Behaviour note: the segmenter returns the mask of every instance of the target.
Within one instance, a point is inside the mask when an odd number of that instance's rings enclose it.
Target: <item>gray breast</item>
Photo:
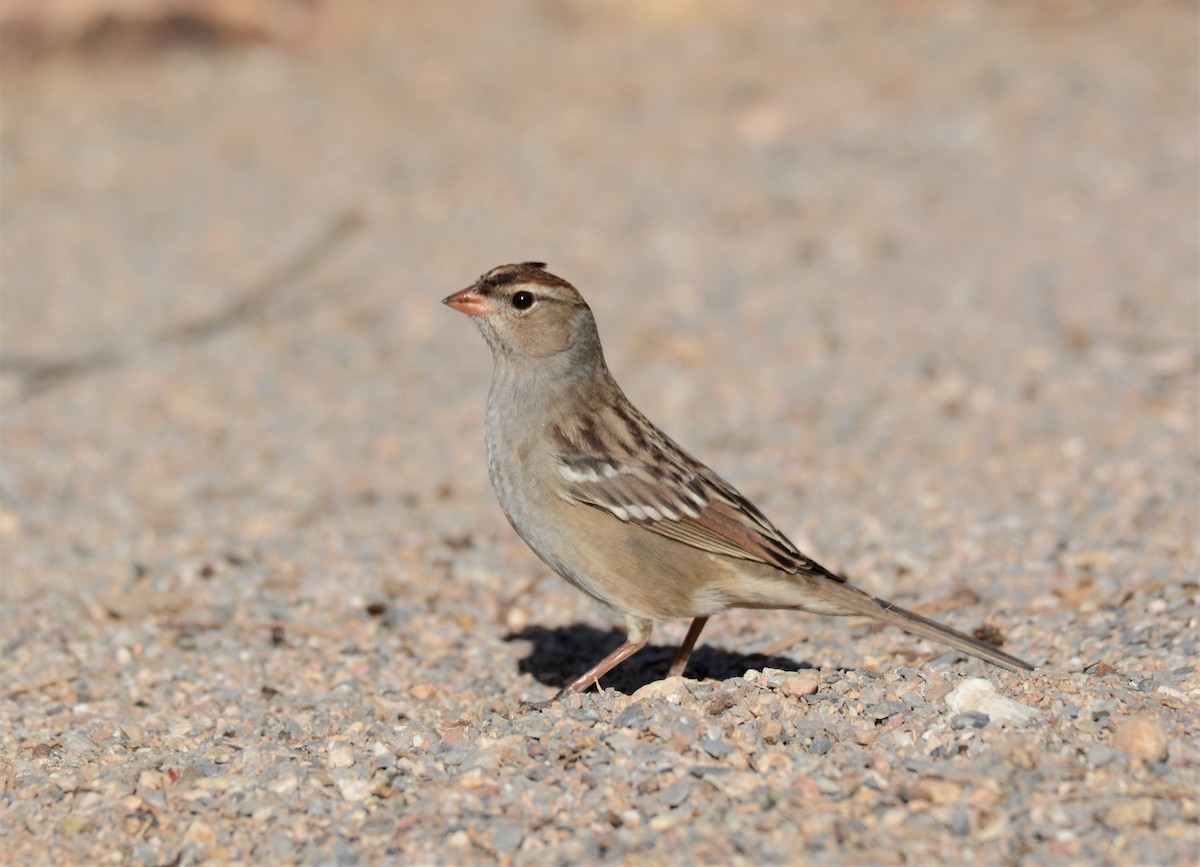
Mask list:
[[[561,526],[562,508],[573,508],[554,493],[555,478],[549,477],[556,462],[540,432],[540,424],[533,420],[546,417],[540,408],[530,406],[530,398],[511,388],[509,383],[498,377],[493,380],[485,422],[485,440],[490,480],[501,507],[513,528],[537,555],[558,574],[593,597],[609,605],[603,594],[597,593],[589,576],[582,574],[585,559]]]

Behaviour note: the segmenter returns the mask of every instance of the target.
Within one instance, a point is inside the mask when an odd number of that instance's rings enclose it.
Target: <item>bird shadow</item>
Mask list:
[[[561,688],[623,644],[626,636],[618,630],[605,630],[577,623],[568,626],[553,628],[531,626],[505,636],[506,641],[526,640],[532,643],[531,653],[518,663],[520,673],[529,673],[543,685]],[[689,678],[723,680],[744,675],[747,670],[771,667],[792,672],[813,667],[785,656],[727,651],[704,644],[692,653],[685,674]],[[664,678],[677,650],[675,645],[650,644],[602,677],[603,686],[627,694]]]

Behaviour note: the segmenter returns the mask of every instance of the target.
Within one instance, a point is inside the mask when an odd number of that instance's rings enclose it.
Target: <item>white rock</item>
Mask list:
[[[980,678],[972,678],[964,681],[946,695],[946,704],[955,713],[973,711],[987,714],[991,722],[1004,722],[1016,724],[1028,724],[1037,720],[1040,716],[1037,711],[1021,703],[998,694],[994,686],[990,681]]]
[[[329,751],[329,766],[335,768],[349,768],[353,766],[355,762],[353,751],[351,747],[343,745],[331,748]]]
[[[343,798],[347,801],[356,803],[364,801],[372,794],[374,787],[371,780],[351,778],[338,780],[336,784]]]
[[[674,676],[644,685],[633,693],[634,700],[663,699],[672,704],[680,704],[686,692],[687,679],[682,676]]]

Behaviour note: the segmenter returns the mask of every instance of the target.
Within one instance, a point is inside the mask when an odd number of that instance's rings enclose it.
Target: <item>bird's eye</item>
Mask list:
[[[533,306],[535,299],[533,293],[526,291],[518,291],[511,296],[511,305],[518,310],[526,310]]]

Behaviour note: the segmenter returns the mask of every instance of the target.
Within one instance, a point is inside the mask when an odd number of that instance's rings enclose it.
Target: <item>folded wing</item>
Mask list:
[[[766,517],[734,488],[690,456],[630,407],[614,407],[582,421],[576,430],[555,429],[554,436],[559,447],[558,470],[564,482],[564,495],[572,501],[605,510],[617,518],[697,548],[717,554],[764,563],[790,573],[812,573],[843,580],[803,555]]]

